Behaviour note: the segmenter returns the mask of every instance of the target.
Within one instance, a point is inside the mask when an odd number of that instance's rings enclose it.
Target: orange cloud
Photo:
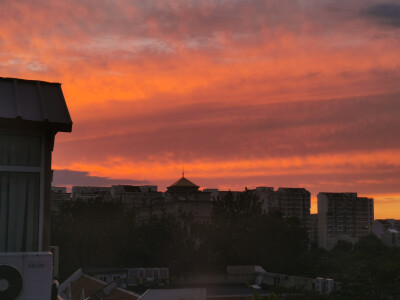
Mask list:
[[[88,172],[103,177],[155,180],[163,185],[178,174],[182,163],[203,185],[231,187],[262,185],[267,181],[282,185],[307,185],[316,192],[320,189],[338,189],[342,187],[377,195],[386,189],[398,195],[399,141],[394,129],[399,127],[399,50],[398,27],[395,19],[385,23],[379,12],[379,1],[337,1],[328,5],[320,1],[303,2],[283,1],[133,1],[129,0],[107,1],[13,1],[7,0],[0,3],[0,65],[3,76],[17,77],[61,82],[74,124],[72,135],[58,134],[54,154],[54,167]]]
[[[197,161],[186,162],[177,160],[172,160],[167,157],[151,157],[145,161],[133,162],[124,158],[118,157],[110,157],[100,163],[74,162],[70,164],[59,165],[55,163],[54,166],[57,169],[70,169],[82,171],[91,170],[92,174],[100,176],[109,176],[113,177],[118,176],[137,178],[140,176],[146,179],[165,179],[174,178],[183,163],[193,176],[199,178],[208,178],[212,172],[212,178],[239,177],[270,175],[285,175],[296,174],[300,175],[307,174],[350,174],[370,169],[375,169],[376,166],[390,166],[396,168],[400,167],[400,162],[398,158],[400,150],[394,151],[390,151],[355,153],[329,154],[301,157],[271,158],[239,160]],[[381,183],[381,181],[361,180],[354,182],[367,184],[376,183]]]

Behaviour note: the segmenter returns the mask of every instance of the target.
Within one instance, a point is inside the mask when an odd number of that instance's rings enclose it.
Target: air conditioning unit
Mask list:
[[[53,261],[51,252],[10,252],[8,253],[0,253],[0,300],[51,300],[51,295]]]

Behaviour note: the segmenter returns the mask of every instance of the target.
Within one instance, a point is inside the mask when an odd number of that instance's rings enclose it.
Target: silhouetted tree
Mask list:
[[[307,249],[308,239],[307,234],[296,219],[285,219],[279,214],[264,215],[262,211],[261,202],[255,193],[247,190],[241,193],[235,193],[229,192],[215,199],[213,213],[203,245],[203,252],[207,254],[209,265],[224,268],[228,265],[237,264],[248,264],[261,265],[270,270],[279,272],[288,271],[293,272],[297,269],[302,256]]]

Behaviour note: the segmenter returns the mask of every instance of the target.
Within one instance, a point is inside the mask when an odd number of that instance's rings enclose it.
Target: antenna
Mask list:
[[[184,177],[184,167],[183,165],[182,173],[182,177]]]

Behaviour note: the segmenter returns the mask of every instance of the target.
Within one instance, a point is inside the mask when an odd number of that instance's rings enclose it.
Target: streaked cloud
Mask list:
[[[329,154],[364,151],[374,151],[382,149],[400,149],[400,142],[394,129],[400,127],[400,120],[397,113],[400,109],[400,94],[388,94],[363,97],[336,99],[321,101],[300,101],[284,103],[259,104],[197,103],[164,107],[160,102],[161,110],[157,109],[158,103],[145,103],[145,107],[127,102],[116,102],[109,106],[105,106],[107,113],[98,108],[93,111],[99,118],[76,124],[76,133],[69,135],[62,135],[57,140],[57,160],[76,160],[86,156],[92,159],[100,159],[105,156],[118,156],[128,159],[133,157],[138,160],[156,159],[168,156],[172,159],[187,161],[198,159],[209,159],[214,160],[230,158],[265,157],[295,156],[300,157],[325,153]],[[110,116],[102,118],[106,113]],[[101,148],[101,153],[95,150]]]

